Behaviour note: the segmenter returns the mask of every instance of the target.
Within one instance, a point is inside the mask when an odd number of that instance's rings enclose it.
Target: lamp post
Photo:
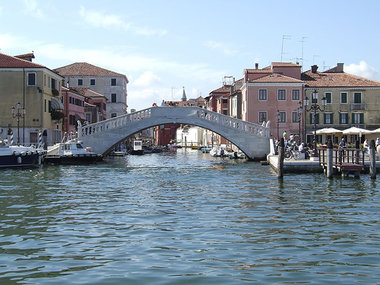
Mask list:
[[[319,111],[324,112],[327,101],[325,97],[322,98],[321,102],[321,106],[317,104],[318,98],[318,94],[317,90],[314,90],[312,94],[312,99],[311,104],[310,104],[309,99],[306,95],[304,102],[305,107],[305,111],[310,112],[308,111],[313,111],[314,130],[313,141],[313,147],[314,147],[312,155],[313,157],[317,157],[318,155],[317,151],[316,132],[316,117],[317,111]],[[308,109],[309,103],[310,107]]]
[[[20,118],[24,118],[25,116],[25,109],[23,108],[21,108],[21,104],[19,102],[15,105],[17,106],[12,106],[11,111],[12,116],[13,118],[17,118],[17,142],[18,146],[20,142],[19,124],[20,126]]]
[[[298,115],[299,131],[299,136],[300,142],[304,141],[301,139],[301,127],[302,111],[302,104],[300,100],[298,103],[298,107],[297,112],[298,110]]]

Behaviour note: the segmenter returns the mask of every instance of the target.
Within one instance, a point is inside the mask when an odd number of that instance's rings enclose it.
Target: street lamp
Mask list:
[[[302,111],[302,104],[300,100],[298,103],[298,115],[299,131],[299,137],[300,141],[304,141],[301,138],[301,127]]]
[[[20,135],[19,130],[20,118],[24,118],[25,116],[25,109],[23,108],[21,108],[21,104],[18,102],[16,105],[16,107],[12,105],[11,112],[13,118],[17,118],[17,143],[19,146],[20,140]]]
[[[322,106],[321,106],[317,104],[318,98],[318,93],[315,89],[312,94],[311,93],[312,97],[311,105],[308,97],[305,97],[304,103],[305,107],[305,111],[310,112],[308,111],[313,111],[314,130],[313,141],[313,147],[314,147],[312,155],[313,157],[317,157],[318,156],[317,152],[316,131],[316,115],[317,111],[325,112],[324,111],[327,104],[327,100],[324,96],[321,101]],[[309,103],[310,107],[308,109]]]

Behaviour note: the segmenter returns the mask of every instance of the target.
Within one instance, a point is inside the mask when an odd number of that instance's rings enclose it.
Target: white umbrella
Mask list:
[[[368,130],[360,128],[354,127],[350,127],[352,128],[349,128],[345,130],[343,130],[343,134],[346,135],[356,135],[367,134],[371,134],[372,132]]]
[[[318,130],[317,129],[316,134],[320,135],[323,134],[342,134],[342,131],[334,128],[323,128]]]
[[[377,129],[373,130],[372,129],[371,133],[380,133],[380,128]]]

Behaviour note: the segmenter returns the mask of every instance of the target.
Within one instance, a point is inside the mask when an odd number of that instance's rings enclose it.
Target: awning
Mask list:
[[[373,132],[370,131],[365,129],[354,127],[350,127],[352,128],[349,128],[345,130],[343,130],[343,134],[346,135],[356,135],[369,134]]]
[[[80,120],[85,121],[85,117],[84,114],[78,113],[75,114],[76,120]]]
[[[56,98],[52,98],[51,101],[51,109],[54,110],[62,110],[64,109],[64,105],[58,100]]]

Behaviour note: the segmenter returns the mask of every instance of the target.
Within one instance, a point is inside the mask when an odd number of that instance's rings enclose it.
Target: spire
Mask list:
[[[183,86],[183,94],[181,100],[183,101],[187,101],[186,92],[185,94],[185,89]]]

